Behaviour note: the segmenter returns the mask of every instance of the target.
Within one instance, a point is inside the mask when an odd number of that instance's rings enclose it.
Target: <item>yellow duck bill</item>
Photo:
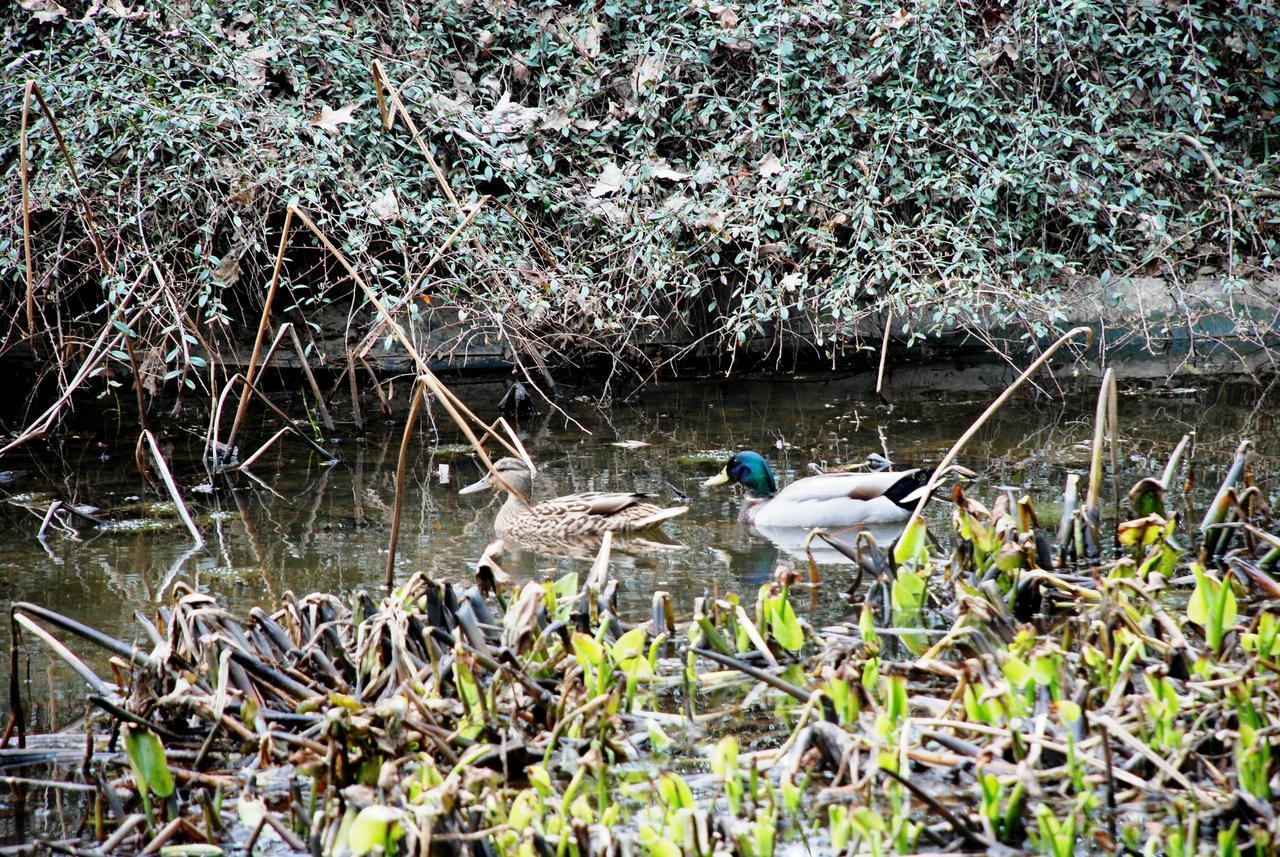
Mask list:
[[[708,479],[703,483],[704,487],[716,487],[730,482],[730,477],[726,466],[719,474]]]

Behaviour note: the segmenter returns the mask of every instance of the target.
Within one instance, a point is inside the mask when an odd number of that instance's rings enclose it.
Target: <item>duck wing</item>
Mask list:
[[[645,502],[648,495],[636,492],[582,492],[545,501],[537,504],[536,509],[546,506],[560,510],[558,514],[612,515]]]
[[[640,530],[652,527],[665,520],[684,514],[687,510],[686,506],[663,507],[649,501],[651,495],[635,492],[584,492],[557,498],[539,503],[529,510],[533,516],[543,518],[558,518],[574,521],[574,531]]]
[[[787,486],[760,508],[753,521],[757,527],[839,527],[854,524],[889,523],[905,519],[910,513],[902,504],[911,502],[911,496],[919,487],[923,477],[920,469],[876,473],[833,473],[804,478]]]

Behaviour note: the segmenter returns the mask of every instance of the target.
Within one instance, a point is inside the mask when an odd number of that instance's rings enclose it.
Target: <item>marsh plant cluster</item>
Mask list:
[[[837,597],[815,577],[784,570],[750,597],[707,593],[679,620],[667,594],[655,592],[650,617],[619,615],[607,535],[589,572],[515,585],[502,570],[500,542],[484,553],[467,588],[417,575],[381,596],[285,595],[275,609],[236,619],[209,597],[178,582],[152,617],[140,617],[140,643],[119,642],[36,604],[14,604],[15,668],[34,644],[70,665],[90,689],[89,737],[81,775],[44,785],[90,792],[58,847],[81,855],[129,850],[194,855],[265,846],[316,855],[469,854],[534,857],[773,855],[792,844],[832,855],[966,850],[993,853],[1266,854],[1280,843],[1275,803],[1280,793],[1280,586],[1274,578],[1280,547],[1265,495],[1251,481],[1251,446],[1244,442],[1197,528],[1181,495],[1192,439],[1180,443],[1162,472],[1137,482],[1114,529],[1101,523],[1101,432],[1086,490],[1071,476],[1056,533],[1040,523],[1032,498],[1005,491],[988,507],[955,487],[946,549],[914,518],[891,547],[862,536],[820,535],[857,564],[850,621],[815,628],[801,616],[806,599]],[[112,679],[102,678],[61,641],[84,640],[111,654]],[[25,741],[21,669],[11,673],[12,738]]]

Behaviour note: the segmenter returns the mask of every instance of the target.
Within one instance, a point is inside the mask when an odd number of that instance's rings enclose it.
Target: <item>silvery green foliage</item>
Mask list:
[[[401,297],[459,220],[404,126],[382,131],[369,66],[381,59],[464,208],[493,195],[458,248],[433,269],[425,301],[406,302],[414,315],[458,305],[472,324],[538,340],[542,351],[622,350],[656,330],[714,332],[713,343],[788,331],[828,347],[869,313],[913,310],[912,337],[981,318],[1043,335],[1065,317],[1055,294],[1075,277],[1223,270],[1229,283],[1280,256],[1280,121],[1280,11],[1267,3],[943,2],[637,2],[350,4],[302,0],[292,3],[142,5],[123,17],[108,3],[84,19],[14,10],[5,24],[5,128],[18,128],[23,80],[38,79],[62,126],[116,270],[105,279],[93,264],[71,182],[43,119],[32,119],[33,233],[41,303],[90,314],[159,260],[199,324],[256,319],[287,202],[309,209],[389,301]],[[313,240],[299,233],[289,253],[287,306],[307,315],[320,303],[351,301],[351,284]],[[23,295],[21,223],[11,220],[0,239],[11,312]],[[16,138],[1,147],[7,212],[19,210]],[[357,295],[352,319],[362,329],[374,316]],[[152,341],[179,335],[156,320],[148,329]],[[163,348],[174,371],[184,351]]]

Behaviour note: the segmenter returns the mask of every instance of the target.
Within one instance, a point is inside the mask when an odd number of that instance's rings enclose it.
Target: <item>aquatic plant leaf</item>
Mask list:
[[[910,562],[914,562],[919,565],[923,565],[928,560],[927,547],[927,527],[924,519],[917,517],[910,521],[907,526],[899,536],[893,547],[893,553],[894,561],[900,565]]]
[[[665,732],[656,720],[649,719],[647,722],[647,730],[650,746],[654,752],[663,752],[671,746],[673,741]]]
[[[577,630],[572,636],[572,643],[577,660],[584,669],[598,669],[604,660],[605,653],[602,645],[591,636]]]
[[[847,806],[833,804],[828,807],[828,818],[832,849],[835,853],[840,854],[845,852],[852,837],[853,825],[849,818],[849,810]]]
[[[712,772],[723,777],[727,777],[731,775],[736,775],[738,768],[738,759],[739,745],[736,737],[731,735],[723,738],[718,742],[712,753],[711,762],[711,768]]]
[[[675,842],[659,833],[652,825],[642,824],[639,829],[639,838],[649,857],[684,857],[681,849]]]
[[[225,853],[223,849],[216,845],[205,843],[188,843],[184,844],[164,846],[159,849],[160,857],[222,857]]]
[[[659,794],[669,810],[684,809],[695,809],[696,805],[691,791],[688,785],[679,775],[672,773],[663,773],[659,780]]]
[[[792,652],[799,652],[803,646],[804,640],[804,634],[797,617],[788,599],[784,596],[774,602],[771,621],[771,629],[776,640],[786,650]]]
[[[579,589],[577,572],[570,572],[555,580],[552,584],[552,592],[559,599],[569,598],[577,594]]]
[[[175,786],[171,771],[168,766],[164,747],[159,737],[149,729],[125,726],[125,749],[139,789],[144,791],[148,790],[164,800],[174,793]]]
[[[1121,544],[1127,547],[1134,547],[1138,545],[1151,545],[1165,533],[1168,522],[1158,514],[1152,514],[1143,518],[1127,521],[1119,524],[1117,531],[1117,537]]]
[[[1128,497],[1132,511],[1139,518],[1155,515],[1165,516],[1164,496],[1166,491],[1165,485],[1159,480],[1148,476],[1135,484],[1130,491]]]
[[[1222,582],[1205,572],[1199,564],[1194,564],[1193,569],[1197,583],[1186,609],[1186,613],[1189,620],[1205,629],[1206,636],[1212,647],[1216,648],[1221,639],[1221,635],[1234,624],[1237,614],[1236,598],[1229,582]]]
[[[519,793],[513,802],[507,816],[507,824],[517,831],[523,831],[542,815],[538,805],[538,797],[534,789],[525,789]]]
[[[556,793],[550,776],[546,769],[543,765],[534,765],[526,768],[526,774],[530,782],[541,797],[546,798],[554,797]]]
[[[1031,675],[1040,687],[1051,687],[1056,681],[1058,676],[1058,664],[1055,658],[1049,655],[1041,655],[1033,659],[1031,667]]]
[[[858,807],[853,811],[852,818],[853,823],[865,834],[872,831],[885,832],[887,828],[881,815],[868,807]]]
[[[353,857],[361,857],[379,848],[384,854],[389,853],[394,842],[404,835],[399,823],[404,814],[401,810],[391,807],[379,805],[370,805],[361,810],[348,831],[348,846]]]
[[[926,586],[925,576],[910,569],[899,569],[891,590],[891,603],[896,610],[907,611],[919,610],[923,605]]]
[[[1026,686],[1032,675],[1031,668],[1021,659],[1014,657],[1009,657],[1002,666],[1005,677],[1013,687],[1020,689]]]
[[[626,667],[625,662],[631,659],[645,656],[647,637],[646,629],[641,625],[621,635],[610,647],[610,655],[615,662]]]

